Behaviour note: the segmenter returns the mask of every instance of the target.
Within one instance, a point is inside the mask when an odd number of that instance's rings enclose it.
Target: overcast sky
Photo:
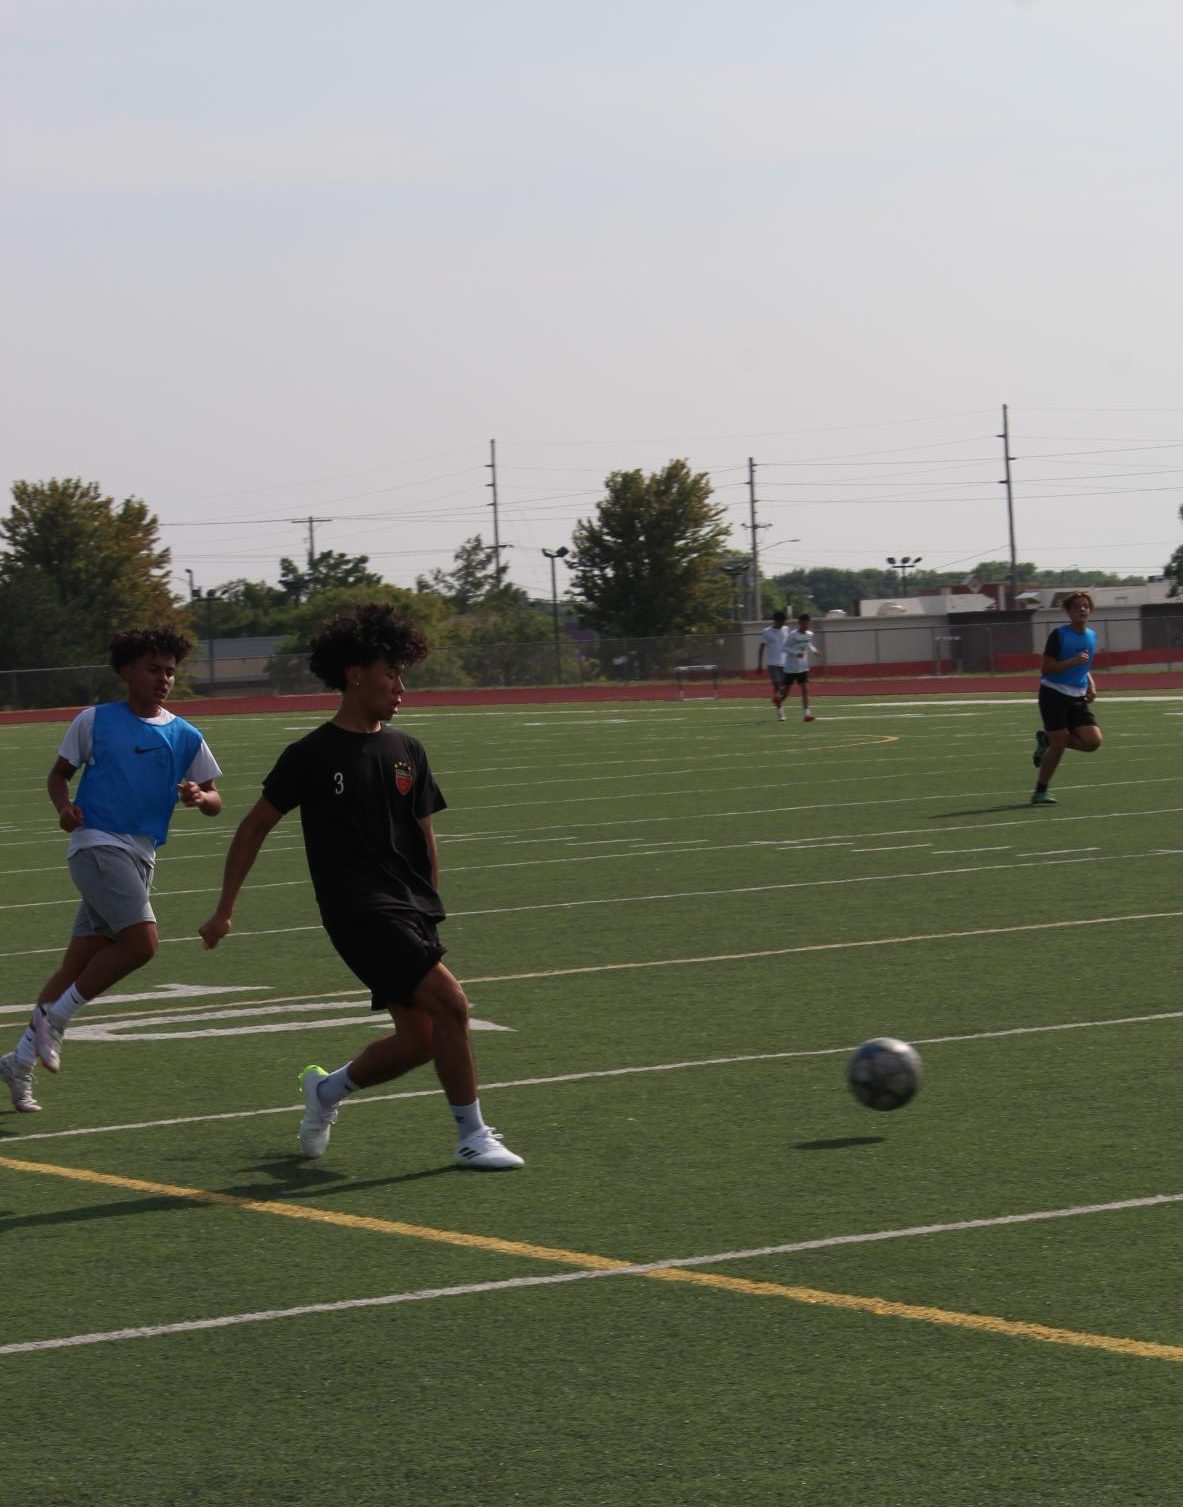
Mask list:
[[[1156,574],[1183,536],[1183,385],[1180,372],[1183,223],[1183,6],[1172,0],[228,0],[0,0],[0,99],[4,117],[0,483],[79,475],[157,512],[181,594],[241,576],[275,581],[279,556],[303,557],[312,515],[317,548],[367,554],[386,579],[409,586],[477,532],[492,541],[489,440],[497,439],[501,534],[514,582],[549,595],[548,549],[567,544],[611,469],[658,468],[677,455],[711,474],[740,549],[749,548],[747,460],[754,457],[765,568],[878,565],[903,552],[954,570],[1008,553],[1000,405],[1010,405],[1019,558]]]

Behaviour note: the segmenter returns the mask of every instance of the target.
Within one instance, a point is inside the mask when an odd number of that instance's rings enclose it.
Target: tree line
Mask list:
[[[278,584],[238,577],[185,601],[170,586],[171,552],[160,542],[158,521],[145,502],[133,496],[117,502],[96,483],[69,478],[13,484],[11,511],[0,523],[0,671],[102,662],[113,627],[179,617],[200,637],[282,636],[293,652],[300,652],[318,623],[352,603],[378,596],[394,602],[415,621],[439,651],[462,655],[468,645],[541,643],[552,637],[551,605],[510,582],[495,550],[477,534],[455,552],[452,569],[418,577],[414,589],[392,585],[370,570],[368,556],[324,551],[300,566],[287,557],[279,561]],[[563,608],[564,618],[608,638],[647,638],[717,632],[746,615],[751,558],[732,547],[722,508],[713,501],[709,476],[677,458],[658,472],[614,471],[607,476],[594,514],[574,526]],[[859,598],[898,596],[901,582],[888,565],[878,569],[801,568],[761,579],[764,609],[854,612]],[[1120,584],[1141,580],[1093,571],[1049,572],[1023,561],[1018,572],[1025,585]],[[965,572],[911,571],[907,591],[960,583]],[[1009,562],[981,561],[968,574],[988,583],[1009,578]],[[1183,544],[1164,568],[1176,582],[1183,578]]]

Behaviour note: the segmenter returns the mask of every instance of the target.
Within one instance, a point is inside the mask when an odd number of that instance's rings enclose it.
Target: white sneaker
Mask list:
[[[813,711],[806,711],[803,716],[803,722],[809,722],[815,720]]]
[[[776,709],[776,716],[778,721],[783,722],[785,719],[785,715],[783,707],[779,706]]]
[[[332,1126],[338,1118],[338,1106],[327,1107],[321,1103],[317,1092],[318,1084],[330,1075],[319,1065],[308,1065],[300,1075],[305,1104],[305,1113],[299,1127],[299,1142],[304,1155],[309,1158],[320,1158],[327,1150]]]
[[[61,1066],[60,1049],[64,1033],[51,1019],[45,1006],[38,1005],[34,1010],[29,1024],[36,1041],[38,1057],[47,1070],[52,1073],[58,1072]]]
[[[492,1127],[486,1127],[459,1141],[455,1154],[455,1160],[465,1165],[481,1170],[506,1170],[524,1166],[524,1159],[509,1150],[502,1142],[502,1138]]]
[[[32,1088],[33,1068],[24,1066],[18,1062],[14,1051],[0,1057],[0,1079],[8,1085],[13,1106],[19,1113],[39,1113],[42,1108],[33,1095]]]

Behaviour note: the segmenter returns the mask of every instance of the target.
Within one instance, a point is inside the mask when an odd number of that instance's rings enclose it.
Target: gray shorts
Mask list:
[[[99,936],[115,939],[127,927],[156,920],[148,897],[154,868],[150,864],[124,848],[112,844],[81,848],[67,859],[71,877],[82,898],[73,926],[72,938]]]

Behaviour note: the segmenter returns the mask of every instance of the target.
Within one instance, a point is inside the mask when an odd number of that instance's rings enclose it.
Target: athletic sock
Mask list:
[[[22,1068],[33,1068],[38,1062],[36,1039],[31,1027],[27,1026],[16,1047],[14,1054],[17,1062]]]
[[[71,984],[57,1000],[45,1007],[49,1019],[58,1030],[64,1032],[74,1014],[89,1002],[79,993],[76,984]]]
[[[1037,782],[1035,788],[1036,793],[1046,793],[1048,787],[1047,783]]]
[[[356,1091],[360,1087],[349,1076],[347,1064],[317,1082],[317,1097],[323,1105],[330,1106],[338,1103],[350,1094]]]
[[[462,1140],[487,1128],[482,1117],[479,1098],[466,1106],[449,1105],[452,1114],[457,1126],[459,1137]]]

